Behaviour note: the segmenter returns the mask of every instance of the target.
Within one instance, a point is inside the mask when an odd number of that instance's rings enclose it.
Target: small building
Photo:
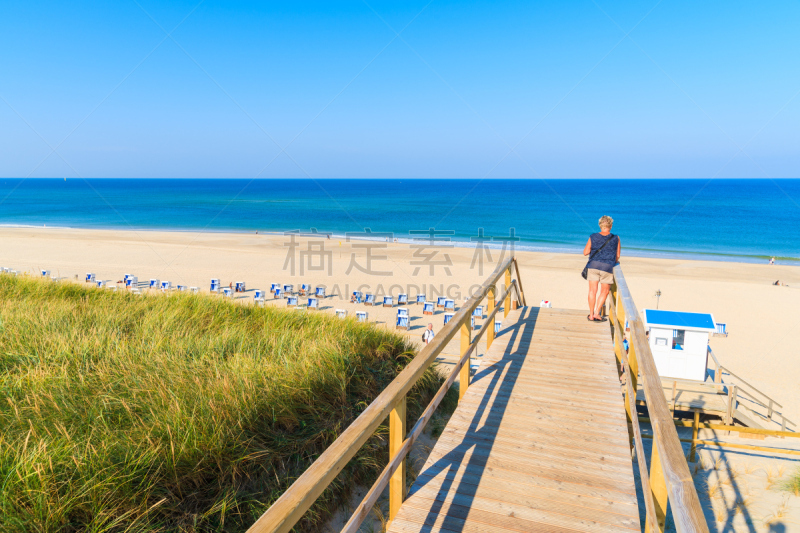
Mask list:
[[[708,349],[709,336],[716,331],[715,321],[711,313],[694,313],[644,309],[645,327],[649,334],[649,343],[660,377],[705,381],[707,369]]]

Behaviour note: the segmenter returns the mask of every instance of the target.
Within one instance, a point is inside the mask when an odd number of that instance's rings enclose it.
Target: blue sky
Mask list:
[[[10,177],[397,178],[663,178],[800,177],[800,31],[800,4],[793,2],[612,2],[605,0],[566,2],[282,2],[163,2],[123,0],[111,3],[4,2],[0,11],[0,175]]]

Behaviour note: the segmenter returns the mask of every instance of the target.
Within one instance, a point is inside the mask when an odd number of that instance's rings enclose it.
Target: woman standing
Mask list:
[[[613,219],[609,216],[602,216],[599,220],[600,233],[591,234],[584,250],[584,256],[589,256],[587,279],[589,283],[588,301],[590,314],[586,316],[587,320],[601,322],[606,320],[601,316],[600,311],[608,295],[611,285],[614,281],[613,268],[619,259],[621,251],[621,244],[619,236],[611,234]],[[601,287],[598,295],[598,283]]]

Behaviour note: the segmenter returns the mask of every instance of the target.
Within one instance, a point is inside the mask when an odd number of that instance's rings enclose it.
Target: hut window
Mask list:
[[[685,330],[673,330],[673,338],[672,349],[677,350],[683,350],[685,339]]]

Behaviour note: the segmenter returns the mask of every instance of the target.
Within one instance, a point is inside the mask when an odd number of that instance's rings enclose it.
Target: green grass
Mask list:
[[[0,276],[0,532],[243,531],[273,502],[401,370],[413,352],[403,338],[386,330],[326,315],[237,305],[206,295],[140,296],[88,288],[72,283],[55,283],[5,275]],[[357,483],[370,483],[387,461],[384,427],[370,440],[304,518],[297,530],[315,531]],[[442,382],[430,369],[409,396],[409,418],[412,422]]]
[[[781,488],[785,491],[791,492],[795,496],[800,496],[800,468],[798,468],[790,477],[781,484]]]

